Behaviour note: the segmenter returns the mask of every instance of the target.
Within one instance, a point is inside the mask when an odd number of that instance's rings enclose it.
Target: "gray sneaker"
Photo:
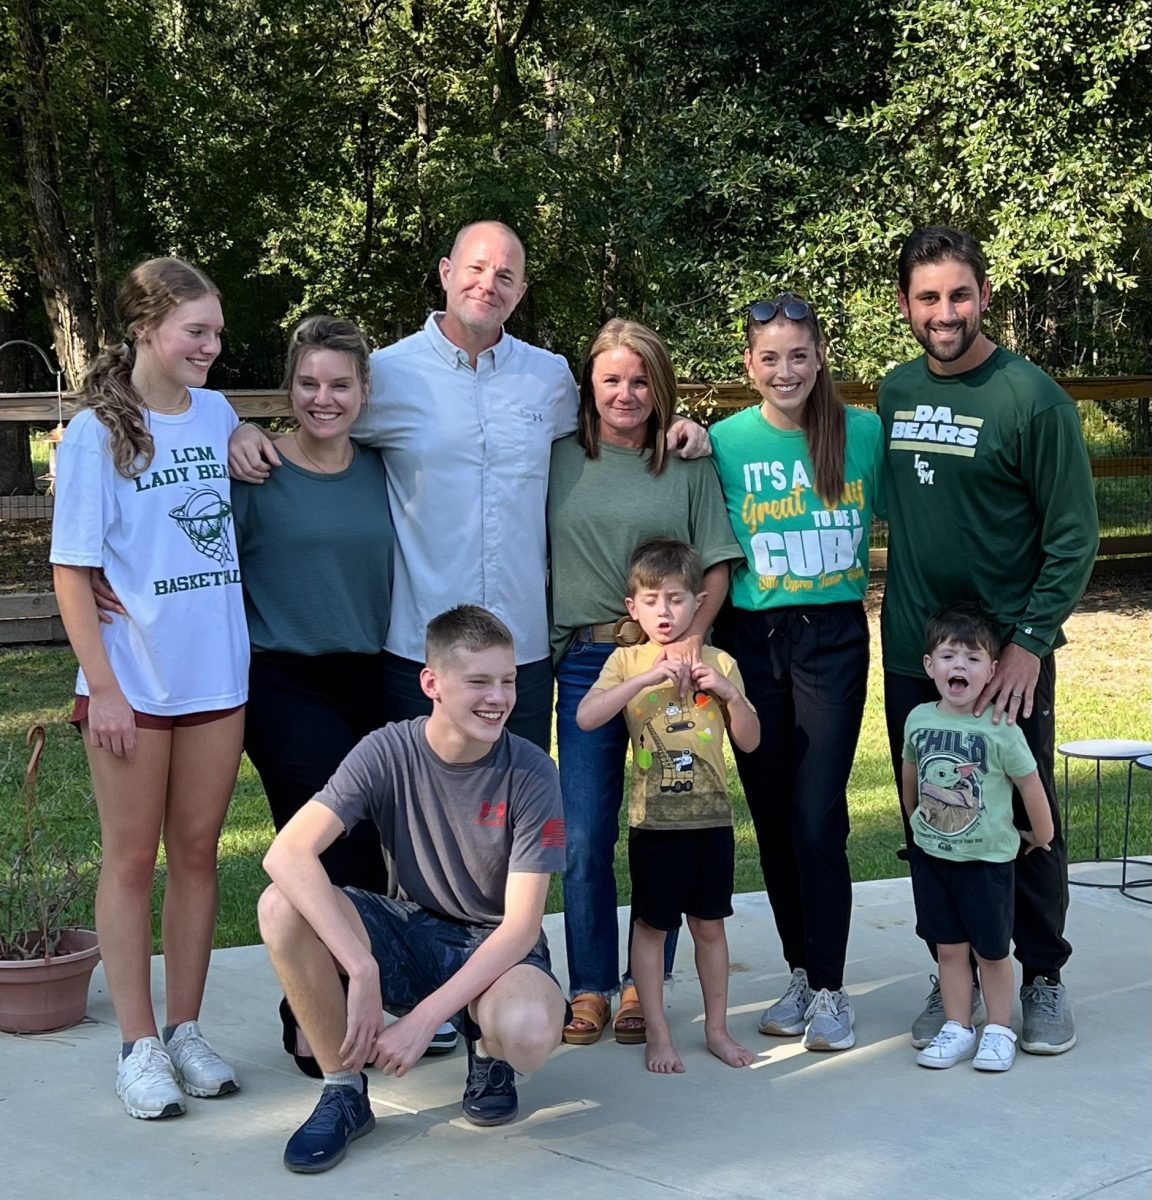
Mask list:
[[[853,1030],[854,1016],[846,990],[842,988],[834,992],[827,989],[821,989],[815,993],[806,1013],[807,1024],[804,1034],[803,1045],[806,1050],[820,1051],[849,1049],[856,1043]]]
[[[1020,1048],[1028,1053],[1053,1055],[1066,1052],[1076,1044],[1076,1039],[1073,1011],[1062,983],[1051,983],[1039,976],[1033,984],[1021,986],[1020,992],[1023,1020]]]
[[[805,1014],[813,999],[805,968],[797,968],[792,973],[790,982],[784,994],[762,1013],[758,1027],[760,1034],[779,1036],[793,1036],[805,1032]]]
[[[913,1048],[924,1049],[930,1044],[943,1027],[945,1019],[944,1010],[938,977],[933,974],[930,978],[932,986],[924,1007],[913,1023],[911,1031]],[[979,988],[974,984],[971,1019],[971,1026],[980,1026],[986,1022],[986,1011]]]

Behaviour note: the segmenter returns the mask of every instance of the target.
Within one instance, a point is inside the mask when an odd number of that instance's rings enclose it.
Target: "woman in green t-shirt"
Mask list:
[[[854,1045],[853,1014],[843,981],[852,897],[846,846],[849,829],[846,788],[862,720],[868,665],[868,626],[863,604],[868,568],[868,533],[882,466],[882,429],[875,413],[844,407],[828,375],[825,345],[814,309],[796,294],[788,292],[751,306],[746,325],[745,369],[762,402],[718,423],[711,431],[714,459],[743,558],[732,574],[730,605],[717,621],[716,642],[735,657],[761,724],[762,742],[752,754],[733,751],[757,834],[763,875],[791,978],[784,995],[763,1013],[759,1028],[766,1035],[803,1035],[808,1050],[840,1050]]]
[[[726,515],[716,476],[707,458],[684,461],[666,449],[667,432],[674,419],[676,382],[667,347],[653,331],[637,323],[614,318],[597,333],[585,355],[581,376],[577,433],[554,443],[550,467],[548,512],[551,564],[552,644],[557,670],[557,745],[565,808],[567,863],[564,880],[566,948],[574,1016],[564,1032],[565,1042],[585,1045],[598,1040],[608,1020],[611,996],[621,987],[614,858],[629,736],[622,715],[591,733],[576,727],[576,709],[616,647],[615,626],[625,615],[627,565],[636,546],[655,536],[669,536],[694,545],[702,557],[706,597],[692,625],[701,640],[728,589],[728,562],[741,556]],[[643,1042],[646,1036],[639,1002],[626,970],[614,1030],[618,1042]]]

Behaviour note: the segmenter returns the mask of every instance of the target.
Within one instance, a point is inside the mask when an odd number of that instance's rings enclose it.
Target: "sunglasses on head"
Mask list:
[[[749,318],[756,323],[769,323],[779,314],[792,321],[802,321],[812,316],[812,309],[806,301],[790,292],[782,292],[774,300],[754,302],[749,309]]]

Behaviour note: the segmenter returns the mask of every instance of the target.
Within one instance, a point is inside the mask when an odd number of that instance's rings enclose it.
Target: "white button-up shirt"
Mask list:
[[[380,449],[385,463],[397,551],[387,649],[400,657],[423,662],[426,625],[431,618],[460,603],[480,604],[502,618],[514,636],[518,664],[548,658],[546,499],[551,443],[576,429],[577,388],[565,359],[503,333],[496,345],[480,354],[474,370],[466,353],[446,339],[434,313],[419,332],[372,354],[370,401],[352,431],[357,440]]]

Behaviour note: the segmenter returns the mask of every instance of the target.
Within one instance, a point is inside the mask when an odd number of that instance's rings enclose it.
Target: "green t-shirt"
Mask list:
[[[760,610],[784,606],[848,602],[862,599],[868,584],[868,536],[882,471],[882,432],[875,413],[849,406],[846,410],[845,485],[839,504],[829,509],[814,488],[815,479],[804,430],[782,431],[767,423],[758,406],[743,410],[711,427],[713,458],[719,474],[731,523],[741,544],[744,559],[733,573],[730,594],[737,609]]]
[[[723,749],[727,709],[712,693],[697,691],[690,701],[680,697],[669,680],[634,697],[623,711],[632,741],[633,767],[629,806],[629,827],[649,829],[698,829],[730,826],[732,822]],[[593,688],[607,690],[650,669],[664,648],[656,642],[616,649],[608,659]],[[733,683],[743,696],[745,689],[734,658],[710,646],[702,647],[702,660]]]
[[[1091,471],[1074,402],[1048,375],[1017,355],[998,347],[986,361],[970,371],[950,377],[932,374],[923,356],[893,370],[881,385],[878,404],[887,442],[885,482],[890,535],[882,627],[884,669],[920,677],[925,625],[930,616],[948,603],[974,600],[999,620],[1002,638],[1043,657],[1064,642],[1061,625],[1078,602],[1090,576],[1096,552],[1098,528]]]
[[[991,707],[980,716],[944,714],[933,702],[914,707],[905,724],[903,760],[916,763],[918,804],[910,820],[915,842],[928,853],[944,859],[1004,862],[1015,860],[1021,838],[1012,821],[1012,780],[1035,772],[1037,764],[1018,725],[993,725]]]
[[[389,622],[394,533],[389,511],[385,470],[380,454],[354,445],[354,456],[347,470],[331,475],[304,469],[285,459],[260,486],[233,481],[232,500],[246,613],[253,650],[281,650],[306,655],[337,653],[377,654],[383,649]]]
[[[549,475],[548,515],[551,561],[552,650],[556,662],[564,655],[578,627],[615,621],[626,613],[627,565],[635,548],[657,535],[677,538],[696,547],[705,570],[716,564],[742,557],[728,520],[715,472],[708,459],[684,460],[669,455],[665,471],[656,477],[646,470],[646,454],[601,443],[597,459],[588,458],[574,434],[554,442]]]

